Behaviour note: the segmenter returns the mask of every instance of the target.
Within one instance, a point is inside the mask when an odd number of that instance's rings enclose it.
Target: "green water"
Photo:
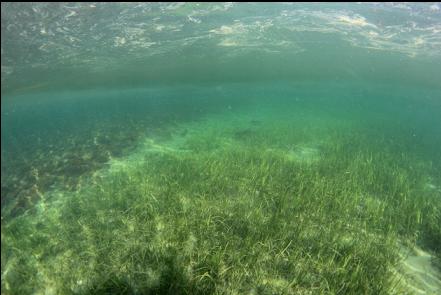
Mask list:
[[[396,4],[116,3],[48,3],[1,3],[1,85],[1,248],[2,294],[439,294],[441,290],[441,4]]]

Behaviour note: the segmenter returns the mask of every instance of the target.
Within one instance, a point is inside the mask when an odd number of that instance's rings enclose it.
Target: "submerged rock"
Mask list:
[[[247,129],[242,129],[234,131],[233,133],[233,137],[235,140],[242,141],[247,140],[253,136],[254,136],[256,132],[253,129],[249,128],[245,128]]]

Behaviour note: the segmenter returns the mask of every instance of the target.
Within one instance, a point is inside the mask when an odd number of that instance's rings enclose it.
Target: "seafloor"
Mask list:
[[[1,241],[2,294],[409,294],[435,294],[441,290],[439,271],[441,262],[441,164],[440,105],[433,100],[414,97],[385,100],[381,93],[390,93],[383,89],[362,94],[356,91],[339,93],[330,85],[325,91],[285,92],[247,84],[238,90],[236,85],[181,91],[176,95],[128,100],[133,93],[119,91],[118,98],[93,103],[74,100],[63,107],[52,109],[22,98],[22,107],[2,116],[2,150],[2,237]]]

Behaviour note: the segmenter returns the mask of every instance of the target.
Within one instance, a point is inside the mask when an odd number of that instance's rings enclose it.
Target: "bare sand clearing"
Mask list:
[[[429,253],[417,247],[410,249],[403,247],[402,250],[403,260],[398,268],[399,277],[403,287],[413,294],[441,294],[441,273],[439,269],[437,269],[433,262],[435,258]]]

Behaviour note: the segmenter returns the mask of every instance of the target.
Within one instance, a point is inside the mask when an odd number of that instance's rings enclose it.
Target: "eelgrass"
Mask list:
[[[181,152],[166,151],[146,153],[144,160],[101,178],[94,179],[90,185],[74,193],[67,193],[47,206],[40,205],[31,211],[2,225],[2,291],[6,294],[30,294],[42,290],[59,294],[390,294],[403,292],[394,275],[394,268],[399,261],[399,247],[401,243],[420,244],[441,257],[441,205],[439,191],[425,188],[428,175],[440,170],[406,150],[397,151],[382,136],[373,141],[369,131],[354,127],[353,132],[329,132],[319,144],[319,161],[308,162],[294,161],[286,156],[292,145],[300,144],[308,132],[294,132],[291,128],[266,125],[238,135],[227,127],[223,133],[208,131],[189,136]]]

